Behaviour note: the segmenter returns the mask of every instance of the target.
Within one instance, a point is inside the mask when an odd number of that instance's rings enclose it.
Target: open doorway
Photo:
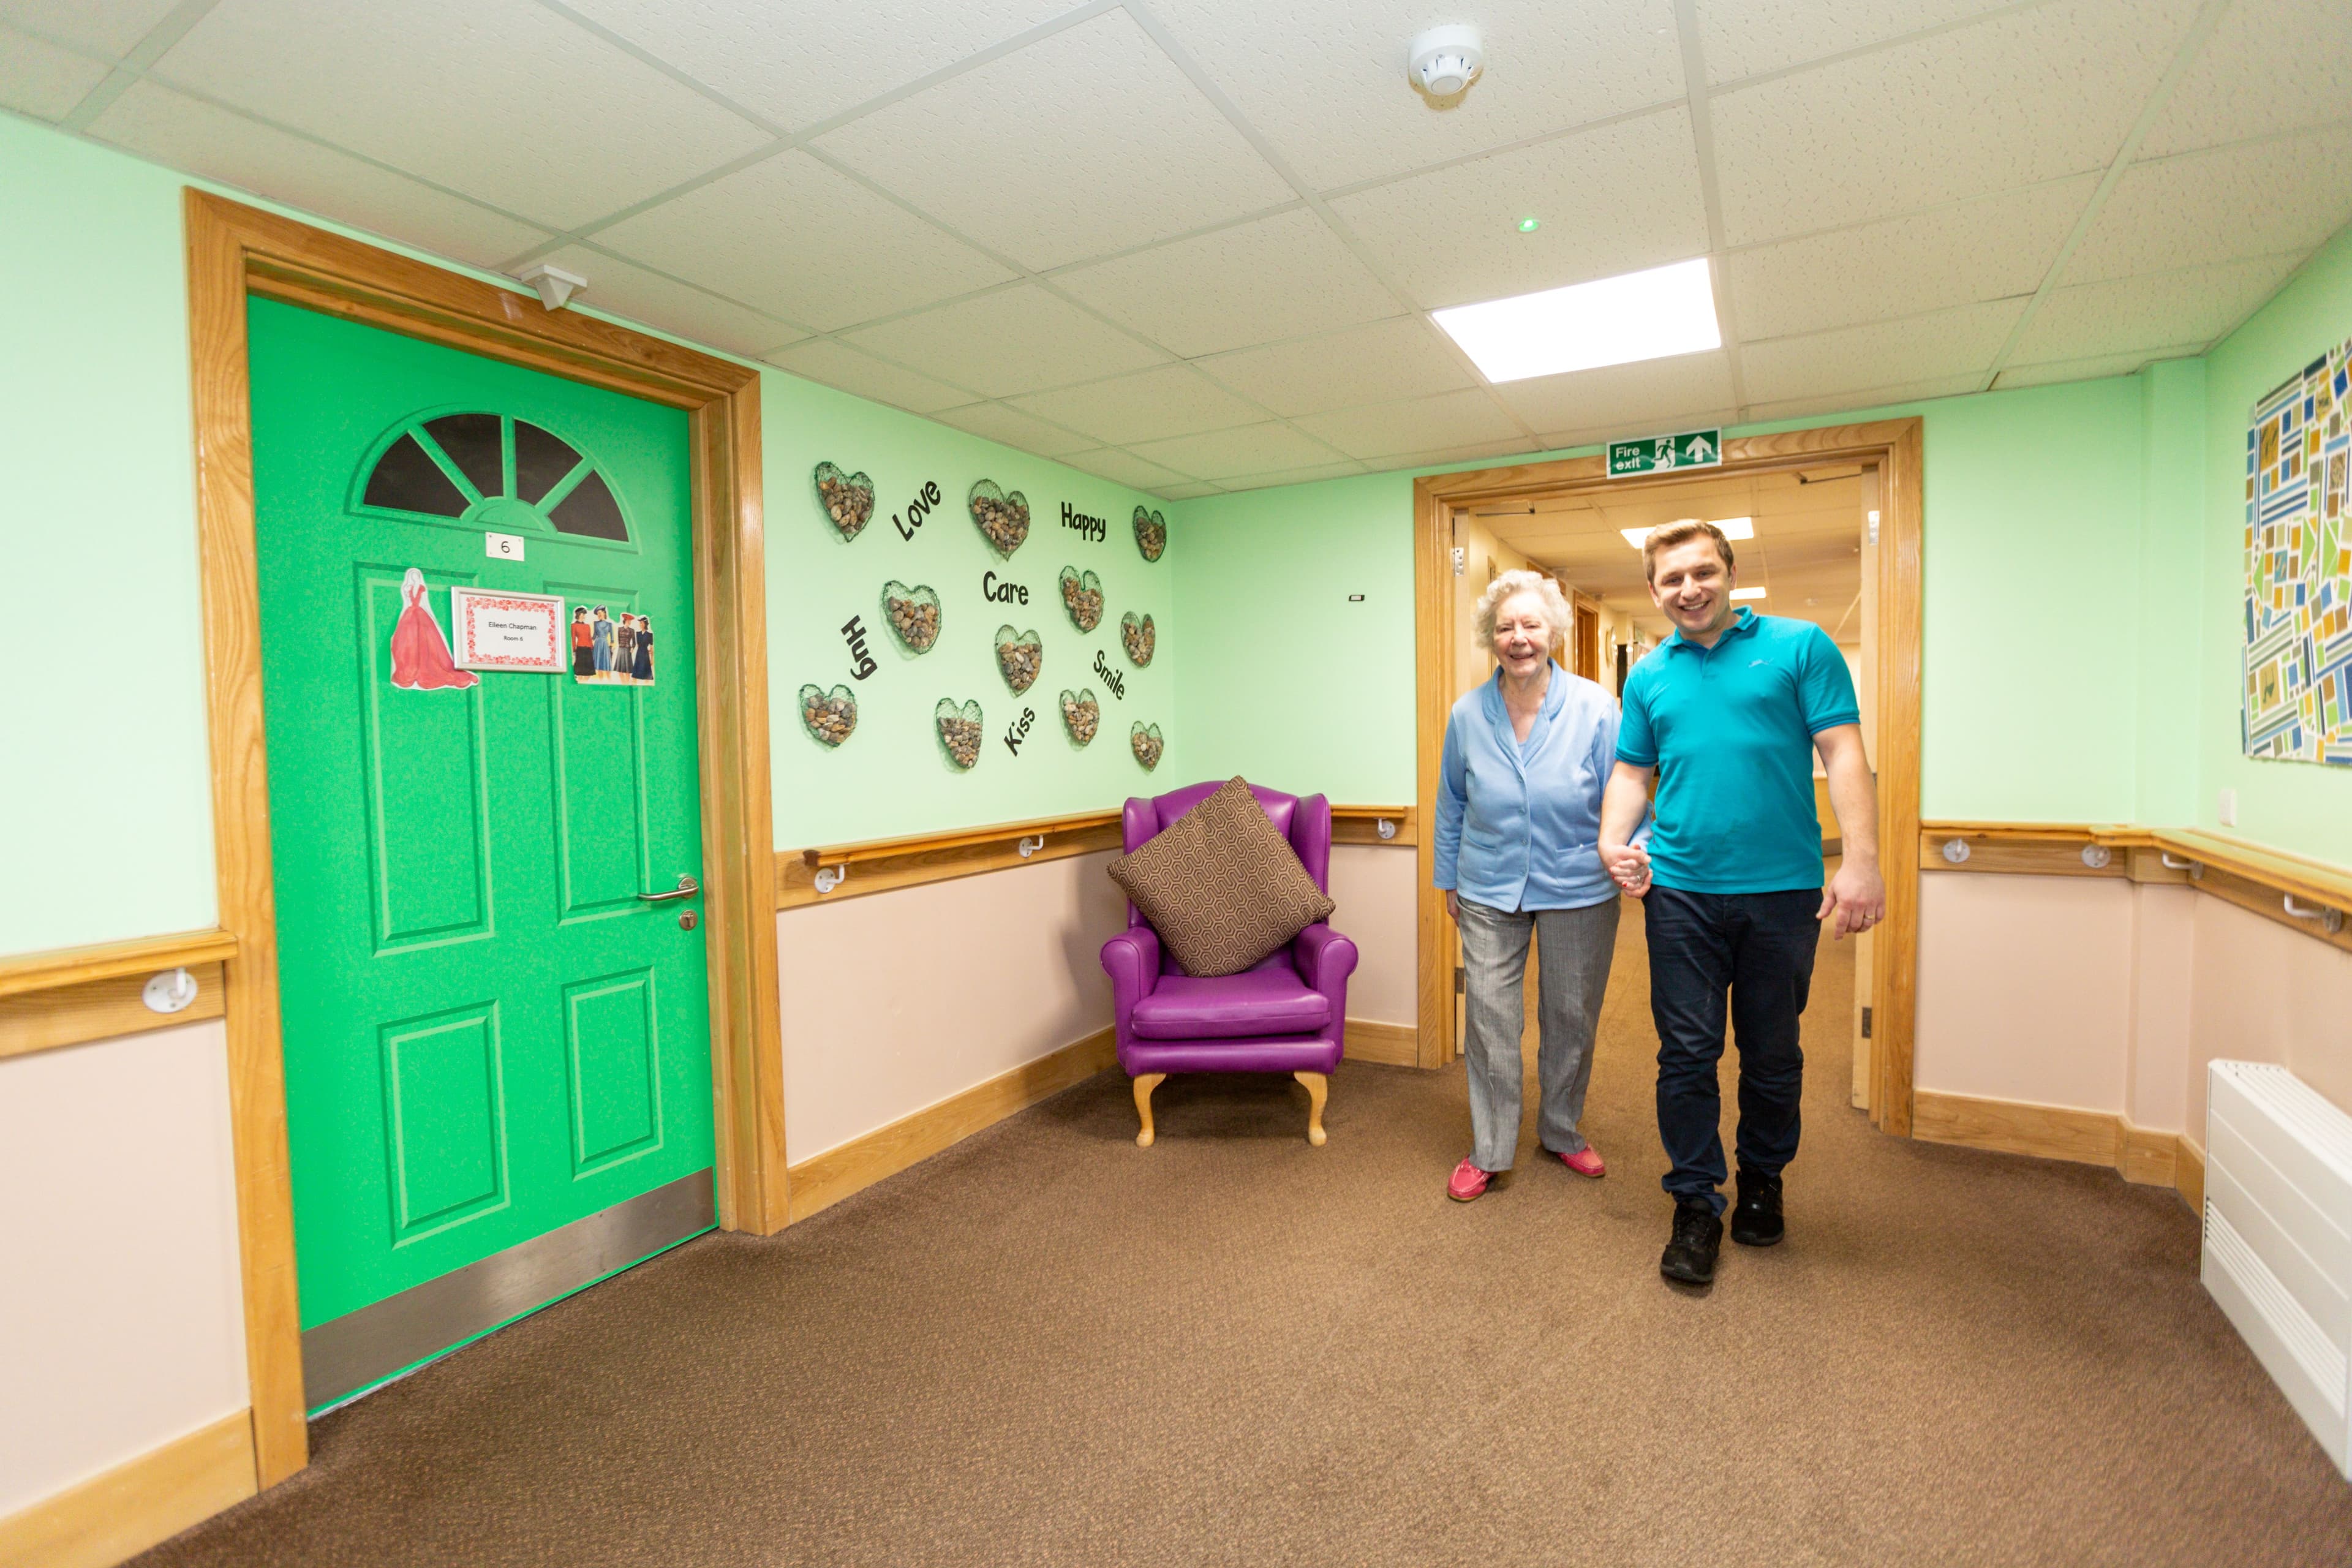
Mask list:
[[[1745,521],[1733,529],[1742,596],[1759,611],[1819,624],[1848,658],[1864,710],[1864,734],[1878,777],[1879,851],[1888,895],[1887,919],[1856,951],[1852,1099],[1888,1131],[1909,1132],[1913,972],[1916,936],[1920,434],[1916,419],[1727,440],[1721,466],[1688,474],[1611,480],[1600,458],[1438,476],[1416,481],[1421,547],[1417,559],[1422,813],[1433,820],[1437,758],[1451,702],[1493,668],[1468,625],[1477,595],[1498,571],[1523,564],[1558,581],[1577,613],[1561,662],[1618,693],[1629,670],[1673,630],[1648,598],[1639,547],[1628,534],[1683,518]],[[1423,1003],[1418,1059],[1427,1067],[1452,1059],[1459,1039],[1452,994],[1457,938],[1429,880],[1434,840],[1423,847],[1420,965]],[[1818,775],[1815,797],[1830,854],[1838,830]]]

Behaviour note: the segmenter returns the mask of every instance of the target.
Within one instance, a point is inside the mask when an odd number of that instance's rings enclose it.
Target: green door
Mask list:
[[[308,1400],[316,1410],[711,1226],[714,1154],[704,943],[696,896],[648,901],[701,878],[687,416],[681,412],[278,303],[249,304],[257,562],[289,1140]],[[562,671],[454,668],[453,588],[551,595]],[[587,647],[572,647],[575,607]]]

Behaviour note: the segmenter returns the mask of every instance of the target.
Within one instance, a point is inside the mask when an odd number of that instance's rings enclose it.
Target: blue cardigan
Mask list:
[[[1451,711],[1445,734],[1437,797],[1434,884],[1472,901],[1502,910],[1573,909],[1608,901],[1619,893],[1597,855],[1598,827],[1603,791],[1614,765],[1619,723],[1618,706],[1601,687],[1554,665],[1540,710],[1523,747],[1516,739],[1501,692],[1502,671],[1460,699]]]

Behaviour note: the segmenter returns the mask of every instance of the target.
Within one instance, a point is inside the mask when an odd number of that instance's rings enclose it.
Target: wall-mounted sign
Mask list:
[[[564,603],[561,596],[454,587],[451,591],[456,666],[464,669],[562,673],[569,661],[570,636],[564,629]]]
[[[1720,428],[1612,442],[1608,445],[1607,476],[1613,478],[1685,468],[1721,466],[1722,444]]]

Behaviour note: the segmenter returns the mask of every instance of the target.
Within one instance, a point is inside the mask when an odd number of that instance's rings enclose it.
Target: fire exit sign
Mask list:
[[[1608,447],[1608,475],[1612,478],[1685,468],[1719,466],[1723,458],[1720,428],[1612,442]]]

